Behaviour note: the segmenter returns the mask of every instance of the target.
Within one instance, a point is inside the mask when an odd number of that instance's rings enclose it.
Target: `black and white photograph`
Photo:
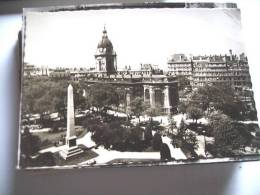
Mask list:
[[[218,6],[209,8],[196,4],[186,4],[182,7],[178,4],[142,4],[88,5],[25,10],[23,15],[21,97],[18,161],[18,168],[28,169],[89,167],[173,165],[184,164],[260,160],[260,132],[252,87],[250,68],[243,38],[240,9],[235,6]]]

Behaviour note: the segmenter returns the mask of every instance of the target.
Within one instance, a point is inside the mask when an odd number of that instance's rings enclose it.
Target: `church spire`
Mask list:
[[[105,24],[104,26],[103,33],[103,37],[107,37],[107,32]]]
[[[116,54],[113,48],[112,42],[110,41],[107,35],[107,32],[106,27],[104,24],[103,35],[101,41],[99,42],[97,47],[97,51],[95,55],[96,63],[96,70],[101,72],[105,71],[108,73],[106,74],[111,74],[115,73],[117,68],[116,61]]]

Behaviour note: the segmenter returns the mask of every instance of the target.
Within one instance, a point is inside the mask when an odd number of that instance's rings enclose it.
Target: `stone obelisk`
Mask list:
[[[75,132],[75,120],[74,107],[73,88],[71,84],[68,86],[67,103],[67,126],[66,141],[66,145],[65,149],[60,152],[60,154],[62,157],[62,158],[66,159],[73,156],[77,155],[83,152],[83,150],[78,147],[77,144],[77,138]]]
[[[67,145],[72,146],[77,145],[69,142],[71,141],[69,140],[74,140],[75,137],[76,139],[75,132],[75,121],[74,106],[73,89],[72,85],[71,84],[68,86],[67,97],[67,130],[66,139]]]

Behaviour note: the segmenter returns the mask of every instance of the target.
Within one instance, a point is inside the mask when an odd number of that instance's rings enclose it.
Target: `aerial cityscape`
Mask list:
[[[226,54],[212,55],[187,56],[183,54],[174,54],[168,58],[167,70],[162,70],[159,65],[149,64],[140,64],[140,70],[132,70],[130,66],[126,66],[122,69],[117,69],[117,55],[112,43],[109,38],[107,30],[104,26],[101,39],[93,56],[96,62],[95,66],[78,68],[49,68],[45,66],[37,67],[32,64],[24,64],[23,75],[21,129],[21,140],[20,167],[79,166],[118,165],[198,162],[237,159],[244,157],[257,158],[260,151],[260,131],[258,125],[247,58],[245,54],[234,55],[231,49]]]
[[[19,132],[18,167],[28,169],[115,166],[140,166],[165,165],[256,160],[260,160],[260,132],[250,74],[250,67],[244,47],[241,30],[240,11],[234,7],[229,8],[207,9],[160,7],[156,7],[129,8],[114,7],[108,9],[87,7],[47,11],[29,11],[25,13],[24,21],[20,124]]]

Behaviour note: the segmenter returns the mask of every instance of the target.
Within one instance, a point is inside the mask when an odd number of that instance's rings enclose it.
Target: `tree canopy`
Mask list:
[[[39,151],[40,147],[41,141],[39,137],[30,133],[29,130],[25,130],[25,131],[21,136],[21,154],[26,156],[27,157],[31,157],[29,156],[33,155]]]
[[[194,106],[190,105],[192,106],[189,106],[187,109],[187,113],[189,117],[196,121],[197,124],[197,120],[203,116],[203,110],[201,108]]]
[[[188,87],[191,87],[190,82],[190,81],[186,76],[178,75],[177,78],[179,86],[178,84],[178,86],[179,90],[183,90]]]
[[[174,147],[188,148],[191,149],[191,148],[194,149],[198,147],[198,141],[196,136],[193,132],[189,130],[183,119],[182,118],[179,128],[177,129],[177,133],[176,135],[172,134],[172,143]]]
[[[137,97],[135,98],[130,102],[131,112],[136,116],[139,118],[141,114],[145,111],[147,107],[142,97]]]
[[[226,84],[216,84],[212,85],[206,85],[202,87],[198,88],[198,90],[193,93],[190,100],[190,104],[199,107],[203,110],[207,110],[207,112],[210,108],[214,108],[216,110],[220,110],[222,111],[229,116],[234,119],[241,119],[242,115],[245,110],[245,106],[243,102],[239,99],[239,96],[230,85]]]
[[[232,151],[234,150],[243,148],[248,143],[250,139],[250,135],[248,134],[244,134],[246,133],[246,129],[242,126],[236,123],[228,116],[220,112],[221,113],[216,113],[210,116],[210,126],[213,130],[215,141],[215,146],[219,153],[225,156],[229,156]]]
[[[143,139],[143,133],[144,129],[138,126],[127,127],[123,125],[123,124],[116,120],[109,123],[105,123],[100,121],[100,120],[93,119],[93,121],[89,120],[85,124],[89,126],[87,127],[89,131],[93,132],[92,138],[98,146],[99,145],[103,145],[105,148],[110,149],[110,148],[121,151],[142,151],[147,145],[146,145],[144,140]]]
[[[109,84],[99,83],[98,83],[91,85],[89,88],[88,99],[91,104],[91,105],[96,107],[100,110],[101,109],[105,109],[106,107],[114,105],[114,106],[118,106],[119,104],[119,94],[118,94],[116,89],[113,85]]]
[[[24,114],[40,113],[40,114],[44,113],[48,113],[57,112],[61,113],[65,112],[67,101],[67,88],[70,82],[73,86],[74,90],[73,89],[74,95],[74,102],[75,108],[78,108],[84,106],[84,101],[83,94],[80,88],[79,84],[72,81],[65,81],[63,80],[55,81],[45,78],[39,79],[36,78],[28,80],[24,79],[24,84],[22,96],[23,100],[23,106],[22,110]]]

